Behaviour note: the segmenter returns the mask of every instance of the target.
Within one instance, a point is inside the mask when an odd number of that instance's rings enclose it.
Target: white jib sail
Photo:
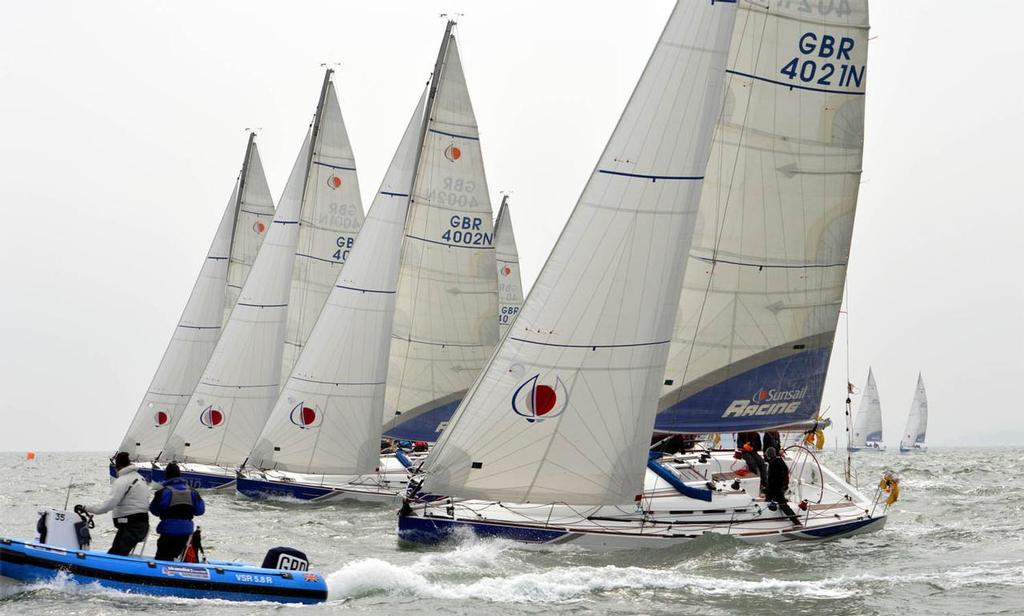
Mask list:
[[[250,145],[245,163],[242,167],[245,171],[240,182],[241,186],[241,198],[237,203],[227,275],[227,293],[224,308],[224,320],[225,324],[246,280],[274,216],[274,206],[258,150],[255,143],[255,134],[250,134]]]
[[[495,254],[497,263],[499,314],[498,312],[499,338],[503,338],[523,305],[523,291],[518,259],[518,255],[507,195],[503,197],[495,224]]]
[[[303,194],[302,215],[290,292],[285,343],[281,372],[283,382],[289,376],[307,338],[351,250],[364,218],[354,158],[334,86],[330,81],[332,71],[327,70],[318,118],[314,125],[315,132],[311,165]]]
[[[759,3],[739,1],[726,80],[726,100],[716,131],[670,354],[661,408],[666,408],[742,372],[807,351],[822,350],[815,361],[820,370],[813,385],[819,397],[842,298],[862,165],[868,26],[867,0],[848,0],[832,3]],[[731,397],[722,408],[706,409],[720,419]]]
[[[863,447],[869,442],[881,442],[883,429],[879,394],[872,370],[869,367],[869,372],[857,414],[855,418],[851,441],[851,445],[855,447]]]
[[[905,430],[900,443],[900,448],[911,448],[916,444],[923,444],[926,438],[928,409],[928,402],[922,377],[919,373],[918,379]]]
[[[286,185],[270,228],[221,337],[160,459],[231,466],[239,466],[251,449],[279,393],[280,366],[289,291],[300,217],[302,188],[307,175],[311,133],[307,134]]]
[[[365,474],[378,467],[382,415],[400,255],[417,150],[423,119],[425,92],[411,119],[344,268],[317,321],[247,462],[248,466],[318,474]]]
[[[401,262],[386,393],[385,429],[410,420],[461,398],[492,353],[499,335],[495,316],[498,311],[495,253],[493,245],[493,217],[484,170],[478,130],[454,36],[449,36],[432,102],[428,101],[427,120],[414,181]]]
[[[716,118],[721,112],[724,70],[735,11],[733,3],[684,0],[678,2],[624,111],[584,191],[520,313],[484,371],[458,409],[425,465],[425,492],[505,501],[582,504],[614,504],[630,502],[643,491],[643,474],[670,337]]]
[[[174,428],[212,353],[222,330],[222,310],[235,300],[225,291],[233,272],[228,261],[235,262],[235,255],[230,252],[234,237],[240,234],[240,218],[239,185],[243,186],[242,204],[250,204],[253,211],[261,215],[266,208],[273,216],[273,207],[256,145],[251,134],[245,161],[191,294],[150,385],[118,450],[128,452],[133,459],[153,459],[160,453]],[[258,236],[250,241],[255,242],[263,238]],[[239,256],[239,266],[245,260]],[[254,214],[254,222],[260,219]],[[249,224],[247,218],[242,224]]]

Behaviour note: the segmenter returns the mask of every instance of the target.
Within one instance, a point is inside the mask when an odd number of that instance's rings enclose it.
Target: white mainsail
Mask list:
[[[255,133],[250,133],[250,142],[243,168],[245,172],[240,176],[239,185],[241,194],[236,206],[234,215],[235,221],[234,230],[230,239],[231,244],[227,272],[227,287],[222,326],[226,323],[246,280],[274,216],[274,206],[258,150],[255,146]]]
[[[872,370],[869,367],[869,372],[861,400],[859,409],[854,421],[854,425],[850,445],[854,447],[864,447],[869,442],[877,443],[882,441],[882,433],[883,429],[879,394]]]
[[[862,164],[868,30],[867,0],[846,0],[834,3],[762,3],[739,1],[727,71],[725,104],[716,128],[694,241],[691,247],[656,426],[659,430],[696,433],[766,429],[813,418],[818,411],[843,293]]]
[[[928,403],[922,376],[919,374],[915,391],[915,395],[912,402],[906,425],[900,444],[900,449],[911,449],[916,446],[923,447],[926,437],[928,413]]]
[[[264,424],[279,391],[280,366],[292,269],[299,230],[303,186],[306,180],[311,147],[311,130],[305,138],[286,185],[270,228],[221,337],[160,458],[164,460],[236,466],[244,460]]]
[[[498,338],[498,307],[492,212],[481,152],[479,133],[454,35],[449,22],[438,57],[426,112],[427,120],[422,136],[402,253],[386,391],[385,430],[391,435],[432,441],[492,353]]]
[[[304,190],[298,241],[290,291],[284,352],[281,368],[281,382],[287,379],[326,300],[329,295],[354,243],[364,218],[353,152],[344,123],[338,98],[331,78],[333,71],[328,69],[325,75],[317,119],[314,123],[314,147]]]
[[[345,266],[332,291],[246,464],[250,467],[316,474],[361,474],[371,472],[379,463],[381,423],[400,255],[426,100],[425,91],[410,121]]]
[[[508,206],[508,198],[506,194],[502,199],[495,225],[495,253],[497,265],[499,311],[498,316],[499,338],[503,338],[523,305],[523,291],[518,259],[518,254],[511,216]]]
[[[723,77],[735,12],[734,3],[681,0],[676,6],[631,97],[591,177],[516,321],[461,405],[425,464],[424,492],[503,501],[584,504],[632,502],[643,489],[643,471],[696,214],[715,121],[722,108]]]
[[[231,309],[237,296],[231,293],[232,280],[243,281],[262,241],[274,210],[254,136],[250,134],[243,165],[211,245],[190,296],[150,385],[118,450],[125,451],[134,459],[153,459],[162,451],[168,436],[174,428],[212,353],[222,330],[222,311]]]

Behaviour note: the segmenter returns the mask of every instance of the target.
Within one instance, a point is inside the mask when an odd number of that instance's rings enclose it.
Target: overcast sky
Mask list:
[[[165,2],[6,2],[0,5],[0,200],[4,221],[0,257],[0,450],[110,450],[119,442],[152,376],[195,279],[241,163],[248,127],[261,127],[259,143],[273,194],[278,197],[316,103],[324,63],[338,63],[336,81],[367,208],[433,63],[444,25],[439,12],[463,12],[457,34],[481,133],[490,190],[496,206],[499,191],[510,191],[525,285],[531,285],[578,196],[672,8],[672,0],[579,1]],[[851,377],[860,387],[871,364],[878,380],[889,446],[897,443],[920,370],[930,394],[930,444],[1024,444],[1024,419],[1018,390],[1024,377],[1024,274],[1018,266],[1024,231],[1023,87],[1019,79],[1024,3],[1009,1],[927,3],[877,1],[873,2],[864,169],[849,272]],[[824,401],[837,419],[845,392],[846,348],[838,343]]]

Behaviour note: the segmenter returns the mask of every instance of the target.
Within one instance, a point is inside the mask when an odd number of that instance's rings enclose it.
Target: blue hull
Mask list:
[[[399,517],[398,530],[399,538],[404,541],[426,544],[434,544],[443,542],[452,538],[459,528],[470,530],[479,537],[492,538],[501,538],[528,543],[547,543],[562,538],[570,533],[563,530],[544,529],[501,524],[493,524],[403,515]]]
[[[44,582],[64,573],[76,582],[84,584],[95,583],[103,587],[126,592],[154,595],[239,601],[266,601],[309,604],[324,602],[327,598],[327,586],[322,576],[300,571],[290,572],[232,563],[211,563],[207,564],[179,563],[110,555],[97,551],[78,551],[3,538],[0,542],[0,575],[23,583]]]
[[[480,537],[489,538],[500,538],[519,542],[539,544],[556,542],[576,533],[566,530],[550,529],[502,524],[496,524],[441,518],[400,515],[398,525],[398,535],[401,540],[424,544],[436,544],[452,539],[454,534],[460,529],[468,530]],[[885,525],[885,517],[875,517],[800,531],[788,536],[788,540],[827,540],[876,530]]]
[[[335,491],[329,488],[291,482],[285,482],[239,477],[236,481],[236,488],[238,492],[248,497],[257,499],[276,498],[288,498],[300,500],[311,501],[330,495]]]

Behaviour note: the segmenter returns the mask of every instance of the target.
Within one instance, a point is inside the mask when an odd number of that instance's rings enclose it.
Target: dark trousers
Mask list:
[[[129,555],[139,543],[145,540],[149,530],[149,524],[148,519],[145,521],[131,521],[123,523],[114,522],[117,531],[111,547],[108,551],[108,554],[117,555]]]
[[[188,542],[190,535],[160,535],[157,544],[157,551],[155,557],[156,560],[172,561],[180,557]]]
[[[779,508],[794,524],[799,525],[801,524],[800,518],[792,509],[789,505],[784,493],[777,491],[772,491],[766,494],[766,498],[767,500],[776,502]]]
[[[749,451],[742,451],[742,457],[747,466],[748,470],[758,475],[760,479],[761,489],[764,490],[766,486],[767,471],[767,467],[764,461],[757,452]]]

